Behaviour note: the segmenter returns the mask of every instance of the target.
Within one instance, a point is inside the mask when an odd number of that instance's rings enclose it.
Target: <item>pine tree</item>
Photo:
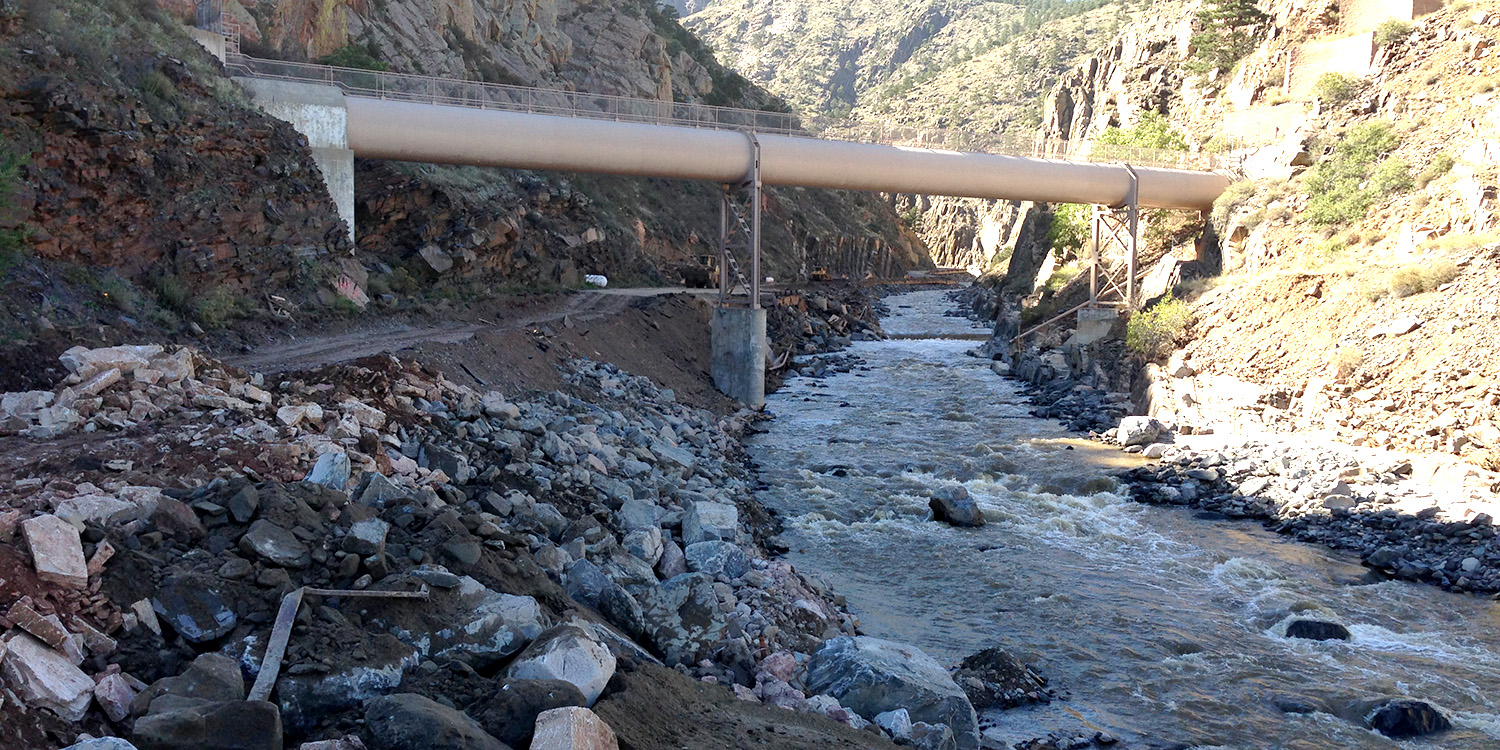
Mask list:
[[[1187,66],[1198,73],[1228,72],[1238,60],[1256,47],[1255,27],[1269,20],[1269,16],[1258,8],[1254,0],[1213,0],[1196,15],[1204,30],[1194,35],[1191,41],[1195,58]]]

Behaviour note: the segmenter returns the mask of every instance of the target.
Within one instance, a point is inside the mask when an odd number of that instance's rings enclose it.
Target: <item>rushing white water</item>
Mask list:
[[[987,361],[968,355],[975,343],[941,338],[978,331],[969,321],[941,315],[950,305],[941,292],[915,292],[887,299],[894,313],[882,323],[891,334],[932,336],[852,345],[865,368],[820,380],[794,378],[767,400],[774,419],[750,446],[767,486],[759,498],[784,516],[794,564],[821,575],[846,597],[868,634],[914,643],[949,664],[982,648],[999,645],[1038,667],[1070,700],[986,715],[987,735],[996,746],[1058,730],[1083,731],[1083,720],[1128,738],[1142,736],[1222,748],[1500,748],[1500,604],[1404,582],[1370,582],[1357,560],[1276,536],[1254,523],[1200,520],[1187,510],[1135,505],[1116,492],[1108,473],[1139,459],[1068,436],[1056,423],[1031,417],[1014,384],[992,374]],[[1356,699],[1405,694],[1440,706],[1456,727],[1445,734],[1397,743],[1339,716]],[[980,529],[956,529],[930,520],[924,490],[955,481],[966,486],[990,521]],[[1299,612],[1347,623],[1352,640],[1319,642],[1284,638],[1285,623]],[[1274,703],[1291,697],[1321,709],[1311,714],[1284,713]]]

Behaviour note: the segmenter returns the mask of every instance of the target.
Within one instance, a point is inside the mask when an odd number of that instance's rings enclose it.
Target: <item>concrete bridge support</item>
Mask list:
[[[713,311],[711,337],[711,373],[715,386],[722,392],[741,401],[752,408],[761,408],[765,402],[765,373],[767,349],[767,311],[763,308],[716,306]]]
[[[350,239],[354,240],[354,151],[348,147],[348,109],[343,92],[338,87],[299,82],[241,77],[234,80],[250,93],[257,106],[267,114],[287,122],[308,139],[313,156],[340,217],[345,223]]]

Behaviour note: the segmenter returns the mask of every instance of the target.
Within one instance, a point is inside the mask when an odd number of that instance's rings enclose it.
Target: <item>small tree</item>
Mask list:
[[[1222,75],[1256,47],[1255,27],[1269,20],[1269,16],[1258,8],[1254,0],[1210,0],[1206,7],[1198,12],[1197,19],[1204,29],[1191,38],[1193,57],[1188,64],[1189,69],[1202,74],[1218,71]]]
[[[1312,93],[1319,101],[1331,108],[1341,108],[1351,103],[1367,89],[1370,80],[1364,78],[1328,71],[1318,78],[1314,84]]]
[[[1127,130],[1112,126],[1105,129],[1097,140],[1097,144],[1135,148],[1186,151],[1189,147],[1183,134],[1172,128],[1164,115],[1154,111],[1144,113],[1136,125]]]
[[[1080,204],[1063,204],[1054,210],[1051,223],[1048,229],[1046,237],[1049,247],[1063,255],[1079,256],[1091,237],[1090,220],[1090,207]]]
[[[1195,318],[1193,310],[1184,302],[1168,295],[1150,308],[1134,313],[1127,323],[1126,340],[1127,348],[1150,361],[1161,360],[1186,339],[1187,333]]]

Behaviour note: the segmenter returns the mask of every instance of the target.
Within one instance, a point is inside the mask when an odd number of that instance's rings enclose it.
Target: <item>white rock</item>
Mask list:
[[[94,682],[65,656],[27,633],[18,633],[7,641],[8,648],[3,667],[7,686],[15,690],[29,707],[49,709],[66,720],[76,722],[83,718],[90,704],[94,691]]]
[[[323,411],[320,405],[314,404],[295,405],[283,406],[277,410],[277,419],[287,426],[294,427],[300,426],[304,422],[319,423],[323,420]]]
[[[618,750],[618,743],[615,733],[604,721],[586,707],[562,707],[544,711],[537,716],[532,740],[530,746],[531,750]]]
[[[682,532],[684,544],[692,544],[697,542],[719,540],[734,540],[738,527],[737,507],[722,503],[700,501],[691,504],[682,521]]]
[[[33,557],[33,563],[39,578],[45,581],[81,589],[88,585],[88,574],[78,529],[66,521],[54,515],[41,515],[22,522],[22,531]]]
[[[1166,430],[1162,424],[1153,418],[1141,416],[1127,416],[1122,419],[1117,430],[1117,440],[1123,446],[1144,446],[1156,441]]]
[[[592,706],[614,673],[617,658],[606,647],[580,628],[570,625],[563,625],[544,633],[513,661],[506,675],[516,679],[557,679],[572,683],[582,692],[588,705]]]
[[[131,705],[136,692],[120,673],[105,675],[95,686],[93,691],[94,699],[113,722],[120,722],[129,716]]]
[[[387,419],[386,413],[376,408],[359,401],[351,399],[340,404],[340,408],[347,414],[352,417],[363,427],[379,431],[385,424]]]
[[[92,349],[81,346],[76,346],[65,351],[59,358],[62,364],[71,372],[86,380],[99,371],[115,368],[125,371],[132,371],[141,367],[147,367],[153,358],[163,354],[164,348],[158,345],[145,345],[141,346],[121,346]]]

